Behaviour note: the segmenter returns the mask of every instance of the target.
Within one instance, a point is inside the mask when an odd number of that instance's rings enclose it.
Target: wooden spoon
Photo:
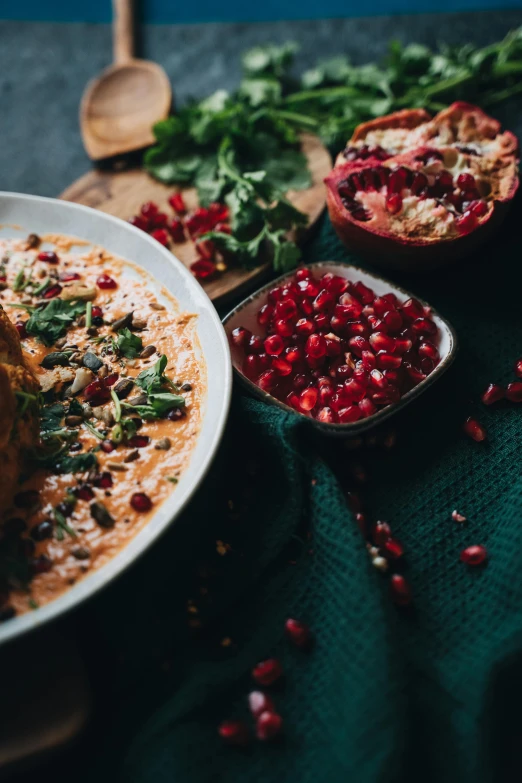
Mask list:
[[[83,96],[80,109],[80,126],[85,149],[91,159],[98,160],[140,149],[153,143],[154,139],[151,129],[154,123],[168,116],[172,100],[170,83],[164,70],[155,63],[133,57],[134,44],[133,37],[132,0],[113,0],[113,49],[114,63],[88,84]]]

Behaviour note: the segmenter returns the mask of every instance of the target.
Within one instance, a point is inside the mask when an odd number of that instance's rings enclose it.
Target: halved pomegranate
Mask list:
[[[341,240],[350,248],[366,253],[390,266],[432,268],[466,254],[483,241],[502,221],[518,187],[518,141],[511,132],[500,133],[500,124],[477,107],[459,101],[430,119],[425,110],[404,110],[358,126],[345,150],[339,155],[334,169],[326,180],[328,191],[327,202],[332,222]]]

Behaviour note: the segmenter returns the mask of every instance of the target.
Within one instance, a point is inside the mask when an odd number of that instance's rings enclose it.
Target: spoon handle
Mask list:
[[[134,52],[133,15],[132,0],[113,0],[113,58],[115,64],[123,64],[133,58]]]

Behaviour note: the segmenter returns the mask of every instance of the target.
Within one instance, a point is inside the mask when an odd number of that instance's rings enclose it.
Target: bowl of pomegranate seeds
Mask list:
[[[378,424],[415,399],[449,368],[455,356],[457,343],[453,327],[426,303],[379,276],[354,266],[335,262],[321,262],[301,267],[258,290],[226,316],[224,324],[231,348],[232,363],[238,378],[257,397],[299,415],[327,434],[345,436],[364,431]]]

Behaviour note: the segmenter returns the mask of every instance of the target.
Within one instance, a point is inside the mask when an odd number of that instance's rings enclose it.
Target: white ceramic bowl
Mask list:
[[[145,269],[151,276],[150,286],[159,294],[162,285],[175,297],[181,309],[198,314],[197,333],[207,372],[207,395],[204,405],[201,431],[189,464],[171,495],[158,509],[147,525],[108,563],[84,578],[52,602],[36,610],[14,618],[0,625],[0,643],[41,625],[75,606],[114,579],[166,530],[198,488],[212,460],[221,438],[229,409],[231,390],[231,365],[228,344],[223,327],[211,302],[201,287],[182,263],[151,237],[122,220],[87,207],[58,200],[13,193],[0,192],[0,236],[26,237],[28,233],[59,233],[73,236],[103,247],[117,255]]]
[[[415,399],[434,383],[449,367],[455,358],[457,347],[457,340],[455,332],[451,324],[432,309],[432,317],[439,330],[439,337],[435,340],[440,354],[440,361],[436,368],[420,383],[406,394],[396,403],[384,407],[370,417],[349,424],[333,424],[321,422],[297,411],[264,391],[242,373],[243,352],[235,346],[231,347],[232,362],[236,375],[252,394],[297,416],[327,435],[343,437],[354,437],[376,426],[393,415]],[[360,280],[378,294],[393,292],[401,302],[416,295],[400,288],[388,280],[355,266],[331,261],[326,261],[306,265],[318,275],[330,273],[355,281]],[[260,328],[257,322],[257,313],[260,307],[266,303],[268,291],[285,280],[293,277],[293,273],[289,273],[271,282],[254,293],[242,302],[224,318],[223,322],[228,338],[235,327],[241,326],[255,333],[260,333]],[[418,297],[415,297],[424,305],[429,304]]]

